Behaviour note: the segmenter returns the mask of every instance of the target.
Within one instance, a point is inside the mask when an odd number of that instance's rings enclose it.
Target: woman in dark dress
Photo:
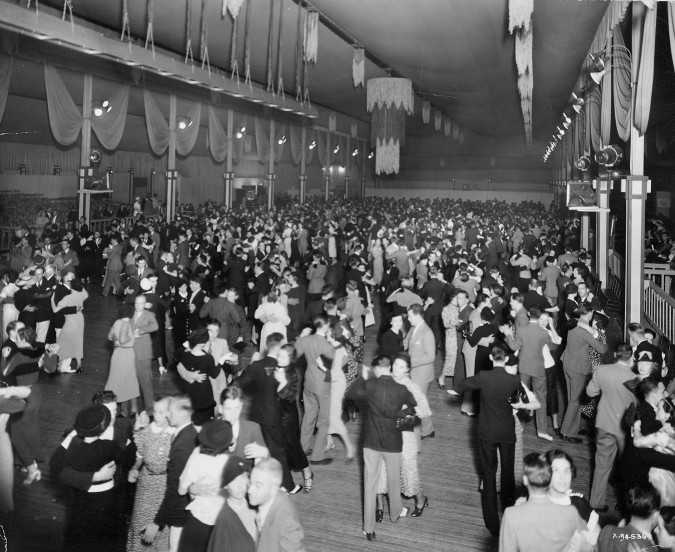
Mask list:
[[[297,405],[300,381],[297,366],[295,360],[295,348],[291,345],[284,345],[277,358],[278,370],[283,370],[284,374],[274,374],[278,380],[286,382],[285,386],[278,392],[281,406],[281,424],[285,439],[285,447],[290,470],[303,472],[304,484],[304,492],[310,492],[313,482],[313,475],[309,465],[308,460],[300,442],[300,422]]]
[[[200,425],[213,417],[215,404],[210,378],[216,378],[221,368],[210,354],[205,351],[205,347],[210,339],[207,329],[201,329],[192,333],[188,339],[190,349],[182,354],[178,369],[179,375],[187,382],[186,391],[191,400],[193,408],[193,424]]]
[[[114,488],[115,480],[94,483],[86,491],[68,486],[67,517],[63,550],[69,552],[108,552],[116,549],[118,537],[122,528],[118,526],[119,514],[117,510],[117,494]],[[111,424],[111,411],[103,405],[94,405],[85,408],[78,413],[75,422],[75,435],[70,442],[63,459],[63,467],[69,467],[79,472],[96,472],[111,462],[120,463],[124,452],[114,440],[99,438]]]
[[[172,299],[171,306],[172,329],[176,355],[183,350],[183,343],[187,340],[190,330],[190,325],[189,321],[190,317],[189,304],[190,298],[188,288],[188,283],[182,280],[177,286],[176,292]]]
[[[475,373],[486,370],[492,370],[492,364],[489,357],[490,346],[494,339],[498,329],[493,325],[494,313],[489,307],[485,307],[480,311],[481,321],[481,325],[475,328],[473,332],[468,338],[468,342],[472,347],[476,347],[475,366]]]

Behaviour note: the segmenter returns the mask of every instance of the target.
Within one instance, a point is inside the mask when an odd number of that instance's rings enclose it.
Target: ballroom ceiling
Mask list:
[[[311,5],[320,11],[323,20],[319,30],[318,63],[310,69],[310,89],[312,101],[363,120],[369,119],[365,109],[365,90],[353,88],[351,75],[352,41],[365,47],[368,55],[395,74],[411,78],[416,90],[468,130],[484,136],[502,139],[524,136],[516,82],[513,39],[506,31],[508,0],[311,0]],[[534,71],[533,114],[535,139],[547,137],[564,107],[599,21],[607,7],[607,2],[585,1],[536,0],[534,8]],[[282,53],[284,85],[291,94],[294,89],[297,7],[296,0],[248,0],[251,4],[252,77],[259,82],[265,82],[269,12],[271,4],[281,1],[283,9]],[[184,55],[186,38],[186,7],[190,10],[193,48],[196,57],[199,52],[200,19],[202,0],[161,0],[155,3],[154,37],[156,45]],[[212,65],[228,69],[232,20],[222,16],[222,0],[204,0],[206,4],[209,54]],[[88,0],[73,3],[75,16],[120,35],[123,0]],[[132,37],[145,38],[147,1],[142,0],[128,1]],[[431,129],[416,118],[408,124],[410,134],[429,134]],[[366,66],[366,78],[386,75],[384,68],[368,60]],[[41,0],[40,4],[61,10],[63,0]],[[243,53],[243,31],[239,28],[237,52]]]

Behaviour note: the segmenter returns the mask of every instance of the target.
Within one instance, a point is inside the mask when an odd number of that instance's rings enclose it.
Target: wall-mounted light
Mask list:
[[[565,129],[569,129],[570,126],[572,122],[572,120],[567,114],[563,112],[563,120],[562,125]]]
[[[595,161],[600,165],[606,168],[611,168],[620,163],[623,158],[623,152],[622,148],[616,145],[609,145],[602,148],[597,152],[595,154]]]
[[[285,135],[283,135],[277,140],[278,145],[282,145],[286,143],[287,139]]]
[[[316,148],[317,144],[315,140],[312,140],[308,147],[309,150],[312,150]]]
[[[360,149],[356,148],[352,151],[352,157],[354,157],[358,156],[359,152],[359,150]]]
[[[112,108],[112,104],[109,100],[105,100],[93,107],[93,113],[95,117],[101,117],[106,113],[110,112]]]
[[[344,174],[345,172],[345,167],[343,166],[338,166],[338,168],[337,169],[339,174]]]
[[[338,145],[340,144],[336,145],[333,151],[334,155],[335,154],[339,153],[340,149],[340,145]]]
[[[193,122],[190,118],[184,117],[182,117],[177,120],[177,126],[178,130],[184,130],[192,126]]]
[[[374,152],[370,151],[372,152],[369,152],[368,157],[368,159],[372,159],[374,156]]]

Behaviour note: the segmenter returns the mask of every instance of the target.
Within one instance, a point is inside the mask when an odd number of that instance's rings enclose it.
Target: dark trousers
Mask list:
[[[497,452],[501,461],[501,503],[504,508],[513,505],[515,487],[514,472],[515,442],[496,442],[479,439],[479,460],[482,482],[482,495],[481,499],[484,522],[488,530],[495,536],[499,534],[500,525],[498,500],[496,484],[496,474],[498,459]]]
[[[154,393],[152,381],[152,359],[140,359],[136,358],[135,363],[136,374],[142,396],[144,409],[151,415],[154,403]]]
[[[283,429],[279,426],[261,425],[262,434],[271,457],[277,459],[281,464],[283,476],[282,485],[289,493],[295,486],[294,480],[290,471],[286,448],[286,441]]]
[[[26,467],[37,461],[40,455],[40,428],[39,411],[41,403],[42,393],[40,385],[32,385],[31,390],[31,394],[26,403],[25,410],[12,415],[10,419],[10,437],[18,459],[23,466]]]
[[[193,516],[191,512],[188,512],[186,521],[181,534],[178,551],[181,552],[204,552],[207,550],[213,526],[205,524]]]

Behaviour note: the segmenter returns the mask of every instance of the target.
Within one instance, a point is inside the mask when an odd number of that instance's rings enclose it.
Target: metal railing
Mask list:
[[[671,286],[675,272],[669,263],[644,263],[644,269],[645,279],[653,282],[664,291],[669,294],[671,291]]]
[[[671,343],[675,342],[675,300],[666,292],[651,280],[645,280],[644,290],[643,295],[644,299],[643,314],[646,321],[654,330],[662,336],[668,339]]]

